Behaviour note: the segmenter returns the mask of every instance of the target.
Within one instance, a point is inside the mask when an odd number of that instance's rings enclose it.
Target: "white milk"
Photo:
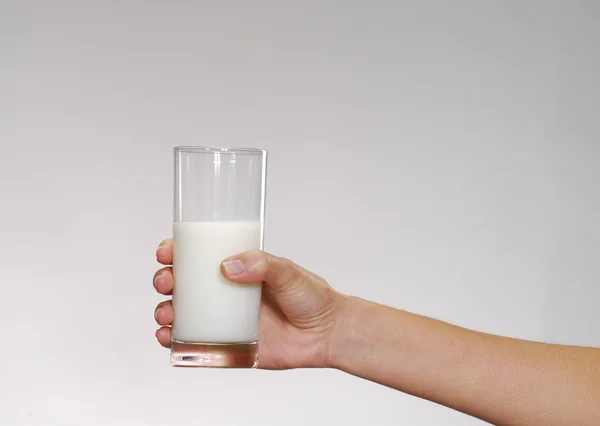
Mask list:
[[[235,284],[224,278],[220,270],[220,263],[227,257],[243,252],[261,248],[261,226],[259,221],[225,221],[221,222],[174,222],[174,256],[173,269],[175,281],[173,296],[174,317],[173,330],[173,340],[190,343],[225,343],[254,342],[258,340],[258,330],[261,295],[261,284]]]

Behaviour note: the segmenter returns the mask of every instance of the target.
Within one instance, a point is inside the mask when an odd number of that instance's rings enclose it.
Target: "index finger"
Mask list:
[[[173,260],[173,239],[168,239],[161,242],[156,252],[157,261],[162,264],[167,265],[172,264]]]

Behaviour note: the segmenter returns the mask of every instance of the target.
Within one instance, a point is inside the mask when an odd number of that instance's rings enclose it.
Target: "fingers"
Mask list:
[[[168,325],[172,323],[174,314],[171,300],[159,303],[155,311],[154,316],[158,324],[162,326],[155,333],[156,338],[161,345],[166,348],[170,348],[171,344],[171,329]],[[153,281],[156,291],[164,295],[171,295],[173,287],[173,275],[171,266],[159,270],[155,273]],[[164,265],[171,265],[173,261],[173,245],[172,238],[161,242],[156,252],[156,257],[158,262]]]
[[[154,315],[155,319],[159,325],[170,325],[173,320],[174,313],[171,300],[170,300],[159,303],[156,308]]]
[[[158,341],[162,346],[166,348],[170,348],[171,344],[171,331],[170,327],[165,326],[158,329],[155,333],[155,335]]]
[[[162,264],[167,265],[172,264],[173,260],[173,239],[168,239],[161,242],[156,252],[157,261]]]
[[[171,300],[165,301],[158,304],[154,315],[156,320],[158,324],[162,326],[155,333],[156,338],[161,345],[166,348],[170,348],[171,344],[171,329],[168,325],[172,324],[173,318],[173,310]]]
[[[174,283],[172,267],[164,267],[156,272],[153,279],[153,283],[155,288],[158,293],[165,295],[171,295]]]
[[[307,286],[317,279],[314,275],[303,269],[287,259],[277,257],[262,251],[255,250],[237,255],[224,260],[221,265],[221,271],[226,278],[234,282],[241,283],[254,283],[265,282],[269,287],[278,292],[285,292]]]

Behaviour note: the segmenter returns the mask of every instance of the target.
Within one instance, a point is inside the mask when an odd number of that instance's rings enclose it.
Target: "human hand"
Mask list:
[[[289,260],[277,257],[262,251],[251,251],[225,259],[221,265],[221,271],[226,278],[233,282],[244,284],[263,282],[259,344],[259,368],[270,369],[284,369],[304,367],[330,367],[331,343],[333,334],[345,297],[331,288],[322,278],[296,265]],[[173,240],[165,240],[157,250],[157,260],[162,264],[167,266],[157,271],[154,277],[154,285],[157,292],[164,295],[171,295],[174,282],[171,264],[173,259]],[[168,348],[171,344],[171,330],[170,325],[173,319],[173,310],[171,299],[158,304],[155,311],[155,319],[161,327],[156,332],[156,337],[161,345]]]
[[[259,251],[251,251],[226,259],[221,266],[222,273],[228,279],[241,284],[263,282],[259,345],[259,368],[278,369],[305,367],[331,367],[443,405],[468,414],[493,424],[599,425],[600,377],[600,351],[595,348],[548,344],[492,335],[466,329],[434,319],[337,293],[321,278],[299,267],[290,261]],[[167,266],[156,273],[154,283],[158,293],[170,295],[174,285],[172,271],[173,243],[168,239],[157,250],[157,260]],[[156,332],[157,339],[165,347],[170,347],[173,310],[170,300],[158,304],[155,316],[162,327]]]

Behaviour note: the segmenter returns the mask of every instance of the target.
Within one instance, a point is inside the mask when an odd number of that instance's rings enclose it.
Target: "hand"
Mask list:
[[[225,259],[221,265],[221,271],[226,278],[239,284],[263,282],[263,292],[260,321],[259,352],[259,368],[270,369],[283,369],[303,367],[325,367],[330,365],[330,345],[339,314],[346,298],[335,291],[320,277],[299,267],[289,260],[277,257],[261,251],[251,251]],[[162,346],[171,347],[171,332],[170,325],[173,319],[173,308],[170,300],[159,303],[155,311],[155,319],[161,327],[156,332],[157,339]],[[174,282],[171,266],[168,266],[157,271],[154,278],[154,285],[158,293],[171,296]],[[173,240],[165,240],[157,250],[157,259],[161,264],[171,265],[173,257]]]

